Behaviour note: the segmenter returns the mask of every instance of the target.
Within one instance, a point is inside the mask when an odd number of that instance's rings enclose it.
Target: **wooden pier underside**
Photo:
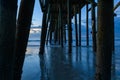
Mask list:
[[[58,44],[62,46],[60,47],[64,47],[64,43],[68,42],[68,53],[71,54],[72,50],[72,43],[73,39],[72,32],[72,18],[74,18],[75,27],[75,37],[76,47],[81,46],[81,10],[85,5],[86,7],[86,34],[86,42],[88,47],[89,45],[89,37],[88,30],[89,32],[88,17],[89,17],[88,12],[91,11],[92,31],[92,42],[93,50],[96,54],[96,79],[94,80],[110,80],[111,78],[111,72],[112,56],[112,52],[114,49],[114,19],[113,10],[117,10],[116,9],[120,4],[119,2],[113,9],[113,4],[114,0],[103,0],[98,0],[97,3],[93,0],[39,0],[41,8],[43,14],[42,19],[42,28],[40,42],[40,50],[39,55],[43,55],[44,53],[44,49],[45,45],[49,42],[54,41],[54,43],[60,43]],[[24,60],[27,45],[30,28],[33,12],[34,4],[35,0],[21,0],[21,2],[18,16],[18,20],[16,22],[17,6],[17,0],[11,0],[13,1],[7,0],[0,0],[0,80],[21,80],[22,68]],[[96,19],[96,14],[95,7],[98,6],[97,19],[97,20]],[[88,4],[91,4],[91,8],[89,8]],[[96,27],[96,21],[97,21],[97,25],[97,29]],[[78,22],[79,22],[79,27],[78,25],[77,21]],[[76,20],[79,18],[79,21]],[[78,13],[79,17],[77,17]]]
[[[75,24],[76,40],[76,46],[81,45],[81,17],[79,17],[79,26],[77,26],[77,18],[76,14],[80,14],[78,15],[81,16],[81,10],[86,4],[90,4],[94,7],[91,8],[92,12],[92,13],[94,17],[92,18],[94,23],[95,23],[95,8],[96,4],[94,0],[49,0],[45,2],[46,1],[40,0],[41,8],[43,12],[43,16],[46,16],[46,20],[41,24],[43,24],[42,27],[41,41],[40,52],[42,55],[44,52],[44,48],[46,40],[46,36],[47,38],[47,42],[48,44],[48,39],[50,39],[50,44],[53,36],[52,33],[54,33],[54,38],[55,42],[58,41],[61,45],[63,48],[63,42],[66,42],[66,29],[68,29],[68,40],[69,52],[71,52],[72,42],[72,30],[71,21],[74,16],[75,16]],[[93,40],[94,40],[93,45],[96,47],[95,45],[96,45],[96,28],[95,24],[91,26],[93,26],[93,37],[94,35]],[[88,9],[88,13],[90,10],[91,9]],[[96,48],[95,49],[94,47],[94,51],[96,51]],[[88,39],[87,37],[87,43],[88,41],[89,37]],[[64,26],[67,25],[67,28]],[[87,34],[88,37],[89,34]],[[79,28],[79,32],[78,30]],[[88,33],[88,29],[87,32]],[[79,39],[78,37],[79,35]]]
[[[57,20],[58,20],[59,14],[59,9],[61,5],[62,11],[62,15],[63,19],[62,19],[64,23],[63,24],[63,25],[67,24],[67,14],[68,16],[67,7],[67,0],[49,0],[49,3],[47,4],[51,5],[47,8],[51,10],[48,11],[51,11],[47,14],[53,18],[51,18],[52,26],[54,26],[55,25]],[[89,3],[85,0],[80,0],[82,1],[78,0],[71,0],[71,19],[74,15],[74,6],[77,10],[76,14],[77,13],[79,13],[79,9],[80,9],[84,6],[85,6],[86,3]],[[50,18],[50,17],[49,16],[49,18]],[[50,19],[49,20],[50,22]]]

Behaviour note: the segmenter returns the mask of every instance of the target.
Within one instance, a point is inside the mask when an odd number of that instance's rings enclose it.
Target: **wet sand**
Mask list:
[[[50,46],[45,48],[45,54],[43,55],[39,55],[39,48],[38,46],[34,47],[36,46],[32,47],[28,47],[26,54],[25,60],[23,68],[22,80],[94,80],[95,76],[95,56],[92,50],[92,47],[78,47],[80,48],[73,47],[72,53],[68,53],[68,47],[61,48],[60,46]],[[120,80],[120,49],[120,45],[117,44],[115,48],[115,51],[113,55],[113,61],[111,70],[112,72],[112,80]]]

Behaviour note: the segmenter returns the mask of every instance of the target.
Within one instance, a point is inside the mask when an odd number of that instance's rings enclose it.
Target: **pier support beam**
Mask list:
[[[88,47],[89,45],[89,25],[88,27],[89,22],[88,21],[89,17],[88,4],[87,2],[86,7],[86,43]]]
[[[24,61],[26,49],[27,48],[27,44],[29,36],[30,29],[32,18],[33,11],[35,0],[21,0],[20,8],[18,16],[17,27],[16,39],[15,54],[15,58],[16,56],[15,61],[15,65],[14,69],[15,67],[14,72],[14,80],[21,80],[22,69]]]
[[[45,42],[46,40],[47,28],[46,22],[47,14],[46,12],[43,12],[43,15],[42,26],[41,39],[40,46],[40,50],[39,54],[43,54],[44,52]]]
[[[63,20],[63,44],[66,43],[66,32],[65,28],[64,19]]]
[[[95,0],[92,0],[91,6],[91,10],[92,20],[92,33],[93,45],[93,50],[95,53],[97,48],[96,39],[96,19],[95,15],[96,17],[95,12]]]
[[[81,6],[79,6],[79,46],[81,46]]]
[[[68,16],[67,14],[68,27],[68,44],[69,48],[68,46],[69,52],[70,54],[72,50],[72,31],[71,18],[71,12],[72,14],[71,7],[71,0],[67,0],[67,8]]]
[[[13,72],[14,74],[13,65],[15,64],[13,64],[15,57],[14,49],[15,41],[16,24],[16,20],[17,6],[17,0],[0,0],[0,80],[13,80]]]
[[[111,80],[111,70],[112,54],[112,40],[113,36],[112,38],[113,33],[111,33],[114,26],[114,22],[113,19],[114,21],[113,17],[114,19],[113,14],[113,0],[109,0],[109,2],[106,0],[98,0],[98,27],[97,42],[98,40],[97,44],[97,48],[96,61],[97,59],[96,64],[96,80]],[[106,14],[107,12],[107,16]]]
[[[56,21],[55,30],[54,37],[55,43],[58,42],[58,18]]]
[[[60,25],[61,37],[61,47],[63,47],[63,23],[62,19],[63,21],[62,12],[62,2],[59,6],[59,15],[60,21]]]
[[[50,4],[48,4],[48,0],[43,1],[39,0],[40,4],[43,14],[42,25],[41,37],[40,41],[41,39],[40,46],[40,50],[39,54],[43,54],[44,52],[45,45],[47,33],[47,29],[48,25],[47,23],[48,19],[49,16],[47,16],[47,12],[49,12],[50,6]],[[49,14],[48,13],[48,15],[49,15]]]
[[[78,46],[78,35],[77,22],[77,11],[76,6],[74,6],[74,10],[75,20],[75,29],[76,41],[76,46]]]

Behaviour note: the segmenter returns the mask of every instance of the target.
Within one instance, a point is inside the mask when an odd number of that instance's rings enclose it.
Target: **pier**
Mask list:
[[[54,48],[54,49],[58,49],[58,54],[60,54],[67,53],[69,60],[71,60],[72,55],[75,51],[74,52],[75,48],[76,50],[82,48],[82,42],[81,17],[82,19],[81,13],[82,15],[81,9],[86,6],[86,44],[85,49],[91,49],[93,54],[95,58],[95,80],[111,80],[111,74],[112,58],[112,54],[114,54],[115,48],[115,41],[114,36],[115,38],[114,25],[114,16],[117,15],[113,12],[119,7],[120,3],[119,1],[114,7],[114,0],[97,0],[99,1],[91,0],[39,0],[39,2],[42,12],[42,21],[41,36],[38,37],[40,38],[39,55],[41,60],[45,60],[41,57],[45,55],[45,49],[48,44],[51,45],[59,45],[59,48]],[[19,11],[17,12],[18,8],[17,7],[17,0],[11,0],[13,1],[5,0],[0,0],[0,80],[21,80],[22,74],[22,70],[25,59],[25,55],[27,47],[28,41],[28,40],[30,33],[32,18],[34,9],[35,1],[36,0],[21,0]],[[92,29],[91,33],[92,37],[92,48],[90,45],[89,41],[90,37],[89,28],[89,19],[91,19],[91,23]],[[56,55],[56,52],[52,51],[53,49],[49,50],[51,55],[55,55],[59,58],[61,58]],[[75,26],[73,27],[72,24],[72,18],[74,21]],[[74,49],[73,48],[73,42],[74,40],[75,44]],[[75,35],[73,36],[73,28],[74,28]],[[81,56],[76,54],[76,57]],[[91,12],[91,18],[89,18],[90,14]],[[75,36],[75,40],[72,39]],[[63,67],[66,64],[62,64]],[[42,76],[46,76],[43,73]],[[79,66],[76,63],[77,67]],[[17,19],[17,15],[18,13],[18,17]],[[43,61],[41,64],[45,62]],[[78,79],[74,79],[72,80],[76,80]],[[63,52],[66,51],[67,49],[67,52]],[[80,53],[80,51],[77,52]],[[67,80],[67,76],[66,79]]]

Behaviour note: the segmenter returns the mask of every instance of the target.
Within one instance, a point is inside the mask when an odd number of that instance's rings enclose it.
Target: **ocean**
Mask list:
[[[30,31],[29,39],[28,43],[28,47],[31,46],[39,46],[40,44],[41,33],[40,35],[41,31],[41,27],[32,27]],[[114,21],[115,23],[115,31],[114,29],[115,35],[115,44],[116,46],[120,46],[120,41],[119,43],[120,39],[120,17],[115,17]],[[84,20],[81,26],[81,36],[82,34],[81,38],[82,42],[81,41],[82,46],[86,46],[86,26]],[[92,45],[92,36],[91,32],[92,30],[90,20],[89,22],[89,42],[91,47]],[[72,24],[72,28],[73,38],[73,46],[75,46],[74,42],[75,40],[75,24]],[[67,37],[67,34],[66,35]]]

